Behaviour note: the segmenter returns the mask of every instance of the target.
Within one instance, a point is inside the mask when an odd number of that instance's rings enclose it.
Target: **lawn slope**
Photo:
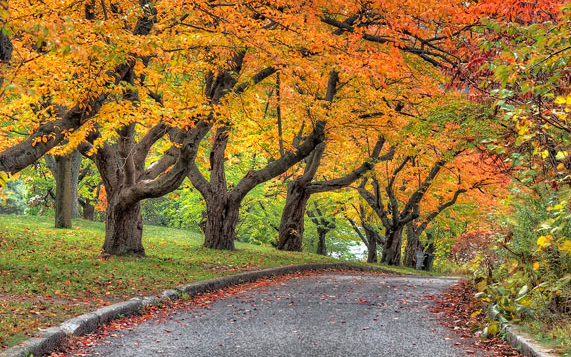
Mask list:
[[[57,324],[68,318],[110,303],[127,299],[139,295],[149,295],[184,283],[252,270],[275,266],[316,262],[335,262],[335,259],[307,253],[282,252],[273,248],[237,243],[235,251],[216,251],[202,248],[202,237],[200,233],[190,231],[149,226],[145,226],[143,239],[147,254],[146,258],[122,257],[104,260],[100,258],[104,235],[104,224],[77,219],[73,223],[74,228],[69,230],[53,228],[53,217],[12,216],[0,215],[0,349],[20,342],[41,328]]]

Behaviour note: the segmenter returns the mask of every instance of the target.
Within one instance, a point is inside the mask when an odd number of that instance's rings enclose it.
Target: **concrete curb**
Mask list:
[[[531,357],[553,357],[558,355],[551,353],[546,349],[538,345],[533,338],[522,332],[517,330],[518,329],[512,326],[507,326],[505,332],[506,330],[506,339],[510,344],[513,348],[519,350],[524,356]]]
[[[517,327],[504,322],[499,324],[504,333],[504,338],[513,348],[517,350],[523,355],[527,357],[554,357],[559,356],[552,353],[548,350],[537,343],[532,337],[527,334],[523,332],[518,330]],[[488,312],[488,316],[490,316],[490,312]]]
[[[334,269],[396,274],[396,272],[378,267],[364,266],[346,263],[315,263],[280,267],[248,272],[179,286],[173,289],[164,290],[159,298],[155,296],[137,297],[120,303],[112,304],[65,321],[57,327],[53,327],[40,331],[38,335],[0,353],[0,357],[28,357],[32,355],[38,357],[50,353],[62,345],[68,336],[78,336],[88,334],[95,331],[98,327],[112,320],[134,314],[146,307],[158,305],[162,301],[174,300],[179,298],[183,293],[192,296],[201,293],[220,289],[235,285],[254,281],[263,278],[304,271]]]

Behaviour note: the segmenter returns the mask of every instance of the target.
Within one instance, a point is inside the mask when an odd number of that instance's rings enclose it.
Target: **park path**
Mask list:
[[[390,356],[479,356],[480,351],[472,351],[468,341],[463,340],[437,322],[439,313],[433,305],[434,298],[456,280],[449,278],[441,278],[353,273],[329,273],[296,277],[268,286],[255,287],[217,300],[208,306],[172,312],[168,318],[149,320],[130,330],[119,331],[96,345],[80,352],[82,356]]]

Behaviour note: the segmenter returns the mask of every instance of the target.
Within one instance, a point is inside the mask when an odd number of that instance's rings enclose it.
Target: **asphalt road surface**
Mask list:
[[[407,356],[465,356],[469,353],[455,335],[437,322],[437,310],[432,307],[434,298],[455,279],[351,273],[326,273],[321,275],[299,276],[270,286],[258,287],[225,297],[212,303],[209,307],[175,311],[168,319],[149,320],[129,331],[118,331],[115,337],[109,337],[101,343],[81,352],[88,356],[341,356]]]

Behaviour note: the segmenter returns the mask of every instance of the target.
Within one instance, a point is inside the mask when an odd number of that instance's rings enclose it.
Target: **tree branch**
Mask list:
[[[239,182],[231,192],[230,197],[237,202],[241,201],[250,190],[257,185],[281,174],[285,172],[291,167],[308,155],[324,140],[324,132],[326,123],[323,121],[318,121],[315,126],[312,132],[306,140],[293,151],[288,151],[279,159],[268,164],[262,169],[256,171],[252,170],[242,179]]]

